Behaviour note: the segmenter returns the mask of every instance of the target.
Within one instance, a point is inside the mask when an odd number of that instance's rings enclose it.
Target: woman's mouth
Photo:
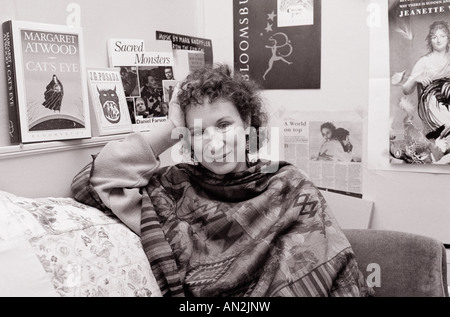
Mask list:
[[[208,161],[215,162],[224,162],[226,161],[226,157],[232,152],[228,152],[222,155],[214,156],[210,156]]]

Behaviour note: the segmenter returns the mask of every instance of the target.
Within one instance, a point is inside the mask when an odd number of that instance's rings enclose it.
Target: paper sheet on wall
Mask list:
[[[284,113],[280,126],[284,127],[281,134],[281,151],[285,160],[303,169],[306,173],[319,188],[362,198],[362,164],[363,142],[363,127],[361,117],[355,112],[294,112]]]

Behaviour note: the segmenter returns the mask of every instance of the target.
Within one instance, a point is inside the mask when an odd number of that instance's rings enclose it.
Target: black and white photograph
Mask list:
[[[450,0],[131,0],[42,0],[36,1],[0,0],[2,31],[0,74],[0,297],[111,298],[148,298],[142,312],[170,316],[270,315],[319,313],[325,306],[331,313],[355,311],[351,303],[319,303],[298,298],[406,298],[449,297],[450,265],[450,109]],[[96,313],[90,305],[73,305],[67,308],[73,314]],[[104,316],[119,305],[102,305],[97,315]],[[54,118],[55,128],[47,129],[46,117]],[[363,307],[376,314],[371,303]],[[55,315],[54,305],[44,310]]]
[[[310,159],[318,161],[347,162],[361,162],[362,154],[363,137],[362,132],[362,127],[360,123],[350,122],[342,122],[326,121],[324,122],[310,122]]]
[[[180,81],[174,80],[164,80],[162,81],[163,91],[163,100],[168,103],[172,99],[173,93],[174,92],[177,85]]]
[[[163,87],[162,83],[166,75],[165,72],[165,67],[157,66],[159,67],[147,66],[141,66],[138,68],[140,87],[141,87],[140,94],[140,98],[144,101],[147,113],[149,117],[159,117],[161,110],[161,105],[164,101],[164,94]],[[138,111],[135,115],[139,115]],[[137,109],[137,103],[136,106]]]
[[[140,88],[138,77],[137,67],[135,66],[120,66],[119,68],[122,82],[126,97],[135,97],[139,96]]]

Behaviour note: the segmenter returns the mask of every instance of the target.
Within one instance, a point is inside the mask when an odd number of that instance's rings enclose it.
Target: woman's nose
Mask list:
[[[214,155],[222,149],[224,145],[224,138],[223,134],[218,131],[217,130],[212,128],[207,131],[207,137],[209,140],[208,146],[212,155]]]

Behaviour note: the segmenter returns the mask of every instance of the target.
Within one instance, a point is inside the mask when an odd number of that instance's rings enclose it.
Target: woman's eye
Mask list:
[[[221,122],[218,126],[219,129],[222,130],[223,130],[229,127],[230,125],[230,123],[226,122],[222,123]]]

